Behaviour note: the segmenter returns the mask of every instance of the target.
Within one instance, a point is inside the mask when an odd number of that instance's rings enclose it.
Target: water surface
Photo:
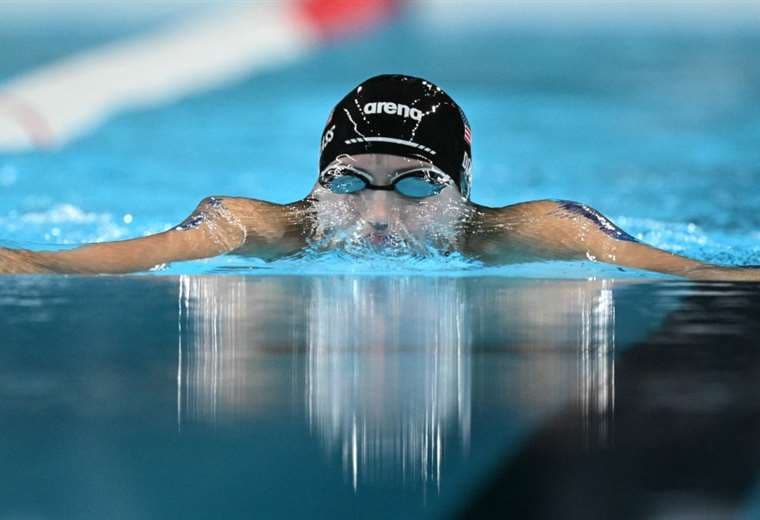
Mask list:
[[[41,277],[5,276],[0,284],[0,327],[4,338],[0,356],[0,417],[4,425],[0,450],[5,469],[1,491],[3,515],[52,516],[203,516],[307,515],[319,510],[324,516],[431,517],[470,506],[511,461],[519,462],[552,424],[573,425],[578,434],[552,443],[578,459],[602,449],[612,461],[631,450],[647,457],[648,443],[629,441],[631,422],[644,440],[659,432],[649,417],[655,409],[662,420],[735,421],[735,414],[755,410],[751,400],[734,398],[757,354],[740,343],[754,330],[743,309],[758,298],[755,286],[631,280],[563,281],[473,277],[331,275],[327,276]],[[723,357],[718,343],[688,349],[696,337],[737,338]],[[679,352],[681,369],[670,374],[665,371],[673,352]],[[714,496],[697,487],[685,495],[696,501]],[[640,367],[630,360],[646,354],[650,360]],[[732,508],[742,502],[719,496]]]

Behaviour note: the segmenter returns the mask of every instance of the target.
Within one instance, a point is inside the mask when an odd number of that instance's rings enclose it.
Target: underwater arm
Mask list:
[[[490,240],[486,240],[484,245],[486,252],[500,250],[508,259],[519,254],[526,257],[517,260],[580,260],[584,259],[702,280],[760,280],[760,269],[737,267],[724,267],[708,264],[650,246],[639,241],[621,229],[597,211],[585,205],[568,201],[537,201],[503,208],[486,210],[487,230],[492,230]]]
[[[246,244],[250,234],[257,234],[256,225],[259,206],[277,206],[249,199],[219,198],[212,197],[203,200],[192,214],[181,224],[169,230],[149,236],[127,240],[86,245],[72,250],[49,252],[38,252],[0,248],[0,273],[122,273],[143,271],[164,263],[210,257],[236,250]],[[264,229],[278,226],[270,221],[262,225]],[[255,246],[250,249],[255,254]]]

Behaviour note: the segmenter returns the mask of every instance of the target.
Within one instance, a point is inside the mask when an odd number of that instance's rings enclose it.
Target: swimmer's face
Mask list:
[[[432,194],[422,193],[405,190],[399,181],[396,190],[387,190],[367,188],[350,193],[336,193],[318,183],[311,195],[317,202],[317,234],[334,242],[340,242],[364,244],[374,248],[381,247],[434,245],[454,240],[466,201],[447,175],[435,176]],[[330,165],[338,174],[345,168],[346,172],[357,171],[371,184],[377,187],[389,187],[403,176],[421,169],[437,170],[431,163],[421,160],[386,154],[361,154],[340,157]],[[405,191],[418,196],[404,195]]]

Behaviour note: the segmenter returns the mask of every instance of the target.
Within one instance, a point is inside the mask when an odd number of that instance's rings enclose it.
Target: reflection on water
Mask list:
[[[491,414],[512,414],[528,423],[562,406],[580,406],[589,442],[605,443],[614,413],[615,289],[620,283],[609,281],[531,281],[446,277],[377,277],[347,276],[270,278],[180,277],[177,394],[177,419],[180,430],[189,423],[218,423],[251,419],[270,409],[288,409],[302,417],[328,458],[339,457],[347,482],[355,488],[375,482],[402,482],[409,487],[439,487],[447,455],[453,451],[467,456],[473,427],[473,407],[485,402]]]
[[[458,442],[466,449],[469,437],[471,409],[471,339],[465,295],[456,279],[395,278],[355,278],[336,281],[329,278],[314,278],[310,293],[307,347],[306,394],[307,417],[312,431],[317,432],[327,451],[338,451],[355,488],[359,480],[379,478],[401,471],[401,478],[413,482],[439,482],[442,459],[447,442]]]
[[[0,281],[0,414],[3,426],[0,458],[8,469],[2,482],[0,518],[111,517],[116,510],[130,517],[308,517],[318,510],[331,517],[425,518],[493,510],[494,504],[537,517],[577,516],[602,518],[694,515],[695,507],[718,516],[737,511],[757,488],[760,370],[758,285],[676,282],[631,284],[488,278],[341,276],[331,277],[215,277],[206,279],[165,277],[8,277]],[[756,495],[747,517],[758,511]]]
[[[608,439],[610,425],[614,417],[615,391],[614,353],[615,349],[615,311],[613,291],[604,282],[590,302],[586,302],[583,294],[579,294],[578,308],[582,310],[582,333],[578,356],[579,386],[578,401],[581,409],[587,440],[591,443],[605,445]]]

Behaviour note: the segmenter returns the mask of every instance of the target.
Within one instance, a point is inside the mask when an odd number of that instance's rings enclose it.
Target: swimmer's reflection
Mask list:
[[[328,455],[339,458],[352,485],[386,479],[401,480],[410,486],[425,484],[439,485],[446,457],[451,451],[466,455],[470,441],[473,403],[487,398],[491,413],[506,410],[527,422],[566,404],[581,406],[590,440],[605,442],[614,407],[615,316],[612,282],[519,282],[501,279],[422,277],[366,277],[362,276],[273,278],[181,277],[177,416],[180,428],[188,424],[234,422],[296,406]],[[477,378],[478,395],[473,395],[473,378]]]
[[[448,443],[455,442],[466,449],[469,438],[471,411],[471,340],[465,294],[457,280],[436,278],[401,278],[354,278],[338,283],[329,279],[316,279],[312,286],[307,340],[306,401],[309,424],[323,442],[326,450],[338,453],[354,486],[361,480],[382,479],[399,471],[406,481],[439,482],[442,460]]]

